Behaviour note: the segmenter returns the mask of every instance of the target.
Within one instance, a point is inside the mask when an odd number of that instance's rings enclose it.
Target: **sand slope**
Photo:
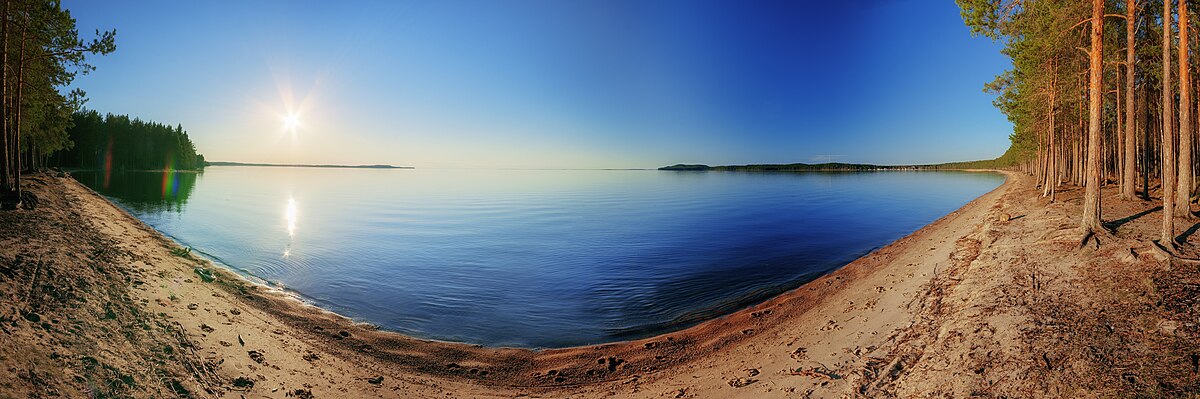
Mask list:
[[[306,305],[285,294],[249,282],[198,259],[172,252],[174,244],[72,179],[38,175],[28,185],[44,200],[38,210],[0,213],[0,286],[2,290],[0,368],[15,377],[0,382],[0,397],[115,395],[142,397],[185,396],[234,398],[333,397],[757,397],[868,397],[1069,396],[1129,393],[1168,380],[1177,392],[1195,392],[1186,338],[1143,345],[1175,345],[1179,372],[1142,372],[1126,387],[1125,371],[1102,370],[1103,363],[1072,345],[1119,352],[1133,344],[1081,333],[1061,320],[1061,309],[1075,309],[1071,320],[1096,320],[1082,302],[1129,301],[1097,295],[1096,280],[1083,278],[1079,270],[1102,262],[1152,270],[1161,262],[1148,256],[1140,237],[1102,236],[1101,249],[1074,250],[1072,193],[1062,193],[1063,203],[1048,206],[1031,194],[1031,179],[1011,173],[1005,185],[930,225],[835,272],[757,306],[678,332],[631,342],[544,351],[495,348],[418,340],[374,329]],[[1156,322],[1187,314],[1151,314],[1132,306],[1129,311]],[[1126,204],[1133,215],[1149,204]],[[55,322],[30,321],[30,311]],[[1172,332],[1195,331],[1180,321]],[[1120,250],[1131,254],[1118,263]]]

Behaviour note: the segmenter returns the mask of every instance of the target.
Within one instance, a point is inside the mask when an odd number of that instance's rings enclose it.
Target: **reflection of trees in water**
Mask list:
[[[109,177],[107,187],[105,187],[104,171],[80,171],[71,174],[75,179],[104,195],[116,198],[124,205],[138,212],[158,213],[170,211],[179,213],[190,196],[198,179],[202,172],[180,171],[113,172]]]

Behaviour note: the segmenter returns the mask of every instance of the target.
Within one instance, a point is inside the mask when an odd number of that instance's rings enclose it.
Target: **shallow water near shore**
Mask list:
[[[1002,184],[1001,174],[954,172],[788,173],[676,172],[644,170],[375,170],[229,166],[209,168],[202,173],[175,172],[73,173],[77,179],[107,196],[152,227],[238,271],[292,289],[323,308],[413,336],[494,346],[562,347],[637,338],[684,327],[747,306],[806,282],[914,231]]]

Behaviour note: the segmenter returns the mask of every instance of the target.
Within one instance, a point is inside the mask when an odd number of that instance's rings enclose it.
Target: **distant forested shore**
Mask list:
[[[803,163],[781,164],[757,164],[712,166],[701,164],[677,164],[658,168],[658,170],[675,171],[731,171],[754,172],[808,172],[831,171],[866,171],[889,170],[951,170],[974,169],[998,169],[1010,167],[1014,165],[1003,156],[997,159],[922,165],[886,165],[839,163],[829,163],[809,164]]]
[[[83,110],[73,114],[71,127],[66,130],[71,144],[68,149],[57,153],[53,160],[59,166],[75,168],[115,170],[196,170],[205,167],[204,156],[196,152],[195,145],[181,125],[171,126],[162,123],[146,121],[126,115],[102,114],[93,110]]]
[[[321,164],[282,164],[260,163],[227,162],[219,161],[206,162],[204,166],[249,166],[272,167],[295,167],[318,168],[346,168],[369,169],[415,169],[412,167],[396,166],[385,164],[355,165]]]

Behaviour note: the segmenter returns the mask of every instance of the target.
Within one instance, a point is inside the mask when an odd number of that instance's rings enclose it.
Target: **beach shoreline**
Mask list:
[[[181,246],[87,187],[69,178],[44,178],[61,185],[93,227],[114,238],[137,257],[154,259],[137,265],[170,277],[143,285],[176,285],[169,293],[142,291],[151,314],[165,314],[167,319],[178,323],[197,347],[208,351],[208,357],[235,360],[231,371],[262,371],[243,349],[235,341],[247,342],[247,336],[274,336],[276,342],[260,343],[258,352],[283,370],[297,368],[320,369],[302,358],[311,353],[322,359],[341,358],[360,367],[367,364],[390,371],[355,378],[363,382],[386,374],[384,381],[403,381],[403,377],[445,379],[433,385],[443,390],[446,383],[466,384],[446,391],[452,393],[490,394],[515,389],[535,393],[571,392],[573,387],[590,387],[633,380],[637,385],[681,367],[752,338],[756,330],[769,329],[785,322],[794,311],[777,309],[786,305],[790,308],[808,308],[819,293],[842,290],[876,258],[932,228],[946,223],[964,210],[975,208],[1007,187],[1007,183],[910,235],[795,289],[739,311],[702,322],[687,329],[643,339],[577,347],[548,349],[501,348],[414,338],[397,333],[380,330],[310,304],[285,289],[253,281],[236,272],[190,255],[180,256],[170,253]],[[244,321],[250,313],[266,323],[261,326],[246,325]],[[283,351],[302,359],[297,362],[276,360]],[[212,282],[204,282],[195,268],[211,272]],[[303,352],[286,344],[291,340],[303,342]],[[226,321],[213,323],[214,313],[225,314]],[[232,327],[223,335],[216,323]],[[240,309],[237,316],[217,309]],[[251,377],[229,374],[227,380]],[[367,381],[363,389],[380,389]],[[264,376],[267,381],[277,381],[280,377]],[[197,383],[197,392],[209,388]],[[825,285],[818,291],[811,286]]]
[[[43,198],[43,207],[23,215],[51,221],[49,229],[62,244],[10,245],[21,237],[4,236],[0,259],[29,259],[33,252],[43,252],[38,262],[95,263],[95,256],[64,256],[72,242],[104,240],[117,252],[106,256],[105,268],[120,268],[130,277],[109,284],[126,287],[132,323],[163,326],[188,346],[190,357],[175,355],[176,384],[201,397],[325,397],[343,395],[354,397],[593,397],[617,395],[624,397],[826,397],[891,395],[935,391],[968,394],[987,381],[956,375],[938,374],[942,381],[922,377],[922,363],[937,357],[931,352],[913,355],[915,342],[926,348],[947,339],[945,326],[975,316],[965,308],[951,312],[945,303],[958,294],[964,303],[998,300],[958,289],[966,284],[1007,284],[1007,280],[973,274],[1002,272],[1021,265],[1003,257],[1011,248],[997,241],[1028,239],[1001,231],[1019,231],[1032,202],[1023,200],[1032,178],[1004,171],[1008,178],[1001,186],[915,232],[808,283],[753,306],[677,331],[643,339],[579,347],[540,350],[501,348],[419,339],[377,329],[306,303],[286,291],[248,280],[242,275],[178,251],[179,245],[73,179],[41,175],[30,178],[30,189]],[[19,318],[28,314],[15,300],[6,314],[20,337],[1,352],[0,365],[18,364],[21,342],[58,342],[59,328],[20,324]],[[62,370],[75,370],[89,363],[61,342],[47,353],[29,353],[27,357],[55,357]],[[122,366],[119,357],[137,357],[138,341],[116,339],[126,350],[113,350],[111,359],[90,358],[119,370],[138,368],[135,363]],[[1010,333],[992,351],[1022,352],[1022,340]],[[68,374],[41,376],[68,389],[80,383]],[[170,374],[171,362],[162,362],[158,374]],[[28,262],[16,261],[9,269],[22,269]],[[1020,372],[1011,365],[995,371]],[[154,383],[133,384],[148,390]],[[71,236],[87,232],[87,240]],[[950,349],[937,356],[956,354]]]

